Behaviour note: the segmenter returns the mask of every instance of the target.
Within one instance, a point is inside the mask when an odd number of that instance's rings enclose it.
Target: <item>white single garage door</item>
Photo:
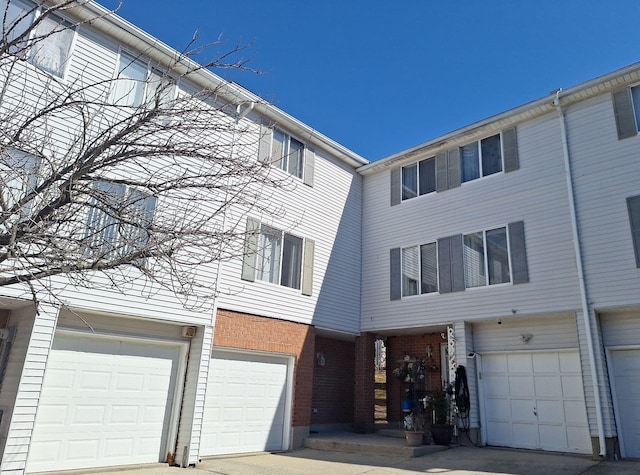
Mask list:
[[[578,352],[519,352],[517,353],[483,355],[481,377],[486,442],[490,445],[580,453],[591,453],[591,448]]]
[[[48,360],[27,463],[27,472],[34,472],[157,462],[165,460],[168,449],[167,440],[173,415],[174,398],[181,344],[145,344],[133,339],[104,338],[77,333],[57,332]]]
[[[209,373],[201,437],[200,456],[267,451],[275,451],[287,449],[290,405],[287,400],[289,380],[289,358],[264,355],[236,353],[213,351]]]
[[[640,350],[635,349],[631,350],[617,350],[609,352],[615,401],[616,420],[621,438],[622,453],[624,457],[640,458]]]

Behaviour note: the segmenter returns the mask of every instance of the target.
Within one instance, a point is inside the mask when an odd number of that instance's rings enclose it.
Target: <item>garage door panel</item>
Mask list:
[[[527,352],[482,356],[483,377],[480,381],[483,390],[484,422],[486,428],[487,444],[524,448],[591,453],[591,448],[580,374],[564,374],[561,368],[572,369],[579,368],[578,352],[550,352]],[[508,377],[508,393],[500,398],[491,397],[493,380],[500,381]],[[508,363],[502,375],[492,374],[492,378],[484,378],[487,367],[500,368],[505,358]]]
[[[610,352],[613,380],[616,395],[615,406],[617,420],[620,426],[620,434],[625,457],[640,458],[640,350],[632,350],[616,350]]]
[[[288,380],[288,359],[254,354],[214,352],[209,371],[208,389],[206,398],[200,449],[201,456],[283,449],[284,425],[287,405],[286,399]]]
[[[509,394],[509,382],[508,378],[503,375],[496,375],[488,374],[485,370],[484,374],[484,378],[486,382],[486,396],[492,397],[505,396]]]
[[[162,460],[166,454],[164,450],[170,422],[180,354],[180,345],[147,344],[140,342],[123,342],[117,339],[62,333],[55,336],[42,388],[27,467],[28,471],[45,471],[157,462]]]

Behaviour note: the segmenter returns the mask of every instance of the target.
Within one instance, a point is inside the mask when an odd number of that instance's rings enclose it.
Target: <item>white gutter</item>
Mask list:
[[[592,329],[582,258],[575,205],[575,196],[573,188],[571,167],[564,113],[560,101],[560,90],[558,90],[554,99],[553,104],[558,112],[565,169],[565,174],[570,212],[575,254],[580,292],[582,311],[584,321],[590,367],[592,379],[596,417],[600,450],[599,455],[606,458],[606,447],[603,418],[600,395],[600,383],[596,367]]]

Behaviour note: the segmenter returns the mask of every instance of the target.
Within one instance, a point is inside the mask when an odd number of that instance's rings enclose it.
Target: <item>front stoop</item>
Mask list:
[[[304,439],[304,446],[313,449],[331,451],[374,454],[381,455],[397,456],[410,458],[423,456],[432,453],[445,450],[449,447],[430,445],[424,445],[416,447],[408,447],[404,438],[383,436],[379,434],[361,434],[342,432],[340,433],[324,433],[316,434]]]

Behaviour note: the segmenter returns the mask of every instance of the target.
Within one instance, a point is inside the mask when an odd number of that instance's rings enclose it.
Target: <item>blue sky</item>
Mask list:
[[[217,72],[236,81],[312,127],[372,161],[543,96],[559,88],[566,88],[640,60],[640,3],[636,0],[385,0],[124,0],[119,15],[178,50],[184,48],[198,28],[201,43],[222,37],[228,48],[241,44],[253,43],[242,55],[253,58],[250,65],[266,74]],[[100,0],[106,6],[113,5],[113,0]]]

